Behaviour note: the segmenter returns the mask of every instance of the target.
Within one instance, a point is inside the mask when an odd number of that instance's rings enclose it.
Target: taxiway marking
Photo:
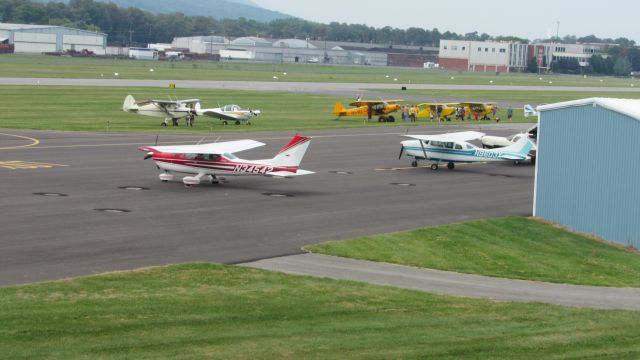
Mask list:
[[[12,170],[19,170],[42,169],[47,169],[55,167],[67,167],[68,165],[55,164],[49,163],[43,163],[23,161],[0,161],[0,168]]]
[[[0,150],[4,150],[15,149],[32,147],[36,146],[41,143],[40,142],[39,140],[34,138],[12,134],[0,133],[0,135],[8,136],[10,137],[14,137],[31,141],[31,144],[13,146],[7,147],[0,147]]]

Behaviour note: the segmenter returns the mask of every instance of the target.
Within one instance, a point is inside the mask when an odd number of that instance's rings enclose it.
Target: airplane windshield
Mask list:
[[[225,153],[224,156],[228,159],[233,160],[238,158],[234,155],[230,153]]]

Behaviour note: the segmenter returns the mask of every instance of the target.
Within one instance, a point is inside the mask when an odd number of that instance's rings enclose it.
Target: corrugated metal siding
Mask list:
[[[608,240],[640,248],[640,121],[600,107],[584,106],[542,112],[540,118],[535,215],[555,222],[577,231],[594,234]]]

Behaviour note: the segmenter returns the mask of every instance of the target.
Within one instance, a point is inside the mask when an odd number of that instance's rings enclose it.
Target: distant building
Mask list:
[[[450,70],[478,72],[504,72],[521,71],[526,68],[530,59],[535,58],[539,68],[544,71],[548,70],[553,62],[573,61],[581,67],[588,67],[591,56],[602,53],[607,46],[603,44],[571,44],[549,43],[526,44],[510,42],[451,40],[440,40],[439,63],[441,67]]]
[[[172,42],[172,48],[183,49],[188,49],[190,53],[199,54],[217,54],[219,50],[230,44],[229,39],[221,36],[197,36],[193,37],[182,37],[174,38]]]
[[[485,41],[487,42],[460,40],[441,40],[440,45],[439,60],[438,60],[440,67],[449,70],[453,70],[477,72],[506,72],[517,71],[526,68],[527,64],[527,57],[528,45],[516,43]]]
[[[231,41],[230,44],[235,47],[272,47],[273,43],[268,40],[256,37],[241,37]]]
[[[9,44],[13,44],[16,53],[43,53],[50,52],[81,51],[85,50],[90,51],[98,55],[106,55],[107,34],[59,26],[0,23],[0,39],[4,39]]]
[[[539,107],[538,147],[536,162],[536,175],[534,197],[534,216],[552,221],[575,231],[592,234],[623,245],[640,248],[640,187],[636,181],[640,176],[640,141],[640,100],[593,98],[547,105]]]
[[[317,48],[314,44],[309,42],[309,40],[291,39],[282,39],[273,43],[273,47],[285,48],[310,49],[317,49]]]
[[[573,44],[551,43],[536,43],[529,46],[528,54],[530,58],[535,58],[539,68],[545,70],[550,69],[551,65],[554,61],[559,61],[572,60],[577,62],[580,67],[585,67],[589,66],[590,58],[594,55],[603,53],[609,45],[605,44]]]

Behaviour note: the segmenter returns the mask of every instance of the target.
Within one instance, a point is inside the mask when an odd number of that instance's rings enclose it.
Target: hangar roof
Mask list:
[[[57,27],[58,26],[48,25],[40,25],[22,24],[4,23],[0,23],[0,30],[13,30],[34,29],[40,29]]]
[[[546,111],[587,105],[600,106],[607,109],[626,115],[635,119],[640,120],[640,100],[634,99],[601,98],[588,98],[586,99],[563,102],[539,106],[536,109],[541,112]]]
[[[0,30],[11,31],[29,30],[42,29],[65,29],[79,32],[86,33],[103,36],[105,36],[108,34],[93,31],[73,28],[63,26],[47,25],[20,24],[8,23],[0,23]]]

